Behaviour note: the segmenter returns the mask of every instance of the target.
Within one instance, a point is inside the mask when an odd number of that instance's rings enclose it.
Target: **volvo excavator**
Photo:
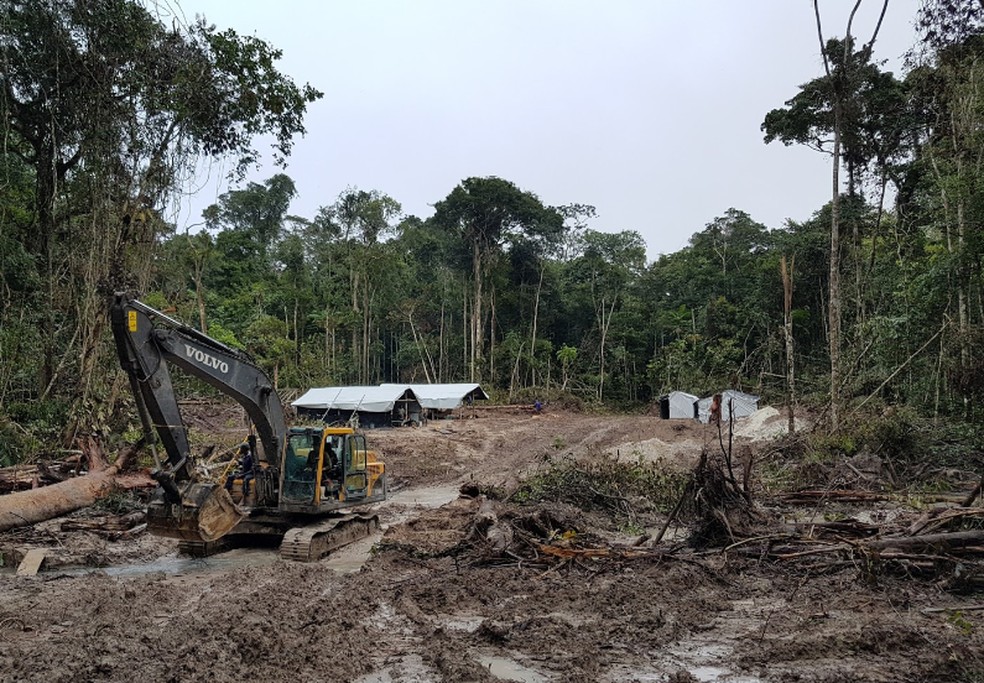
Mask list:
[[[265,373],[246,355],[126,294],[115,294],[111,303],[111,325],[121,366],[127,374],[143,428],[156,463],[152,474],[158,485],[147,507],[148,530],[155,534],[178,539],[181,551],[200,556],[249,542],[250,538],[280,539],[281,555],[299,561],[315,561],[337,548],[371,534],[380,525],[377,515],[349,510],[385,500],[387,492],[385,466],[367,446],[364,436],[347,427],[287,426],[281,400]],[[229,488],[208,479],[194,465],[186,429],[168,367],[172,365],[201,380],[236,400],[246,411],[256,431],[247,439],[255,456],[252,477],[234,477]],[[154,442],[158,440],[167,456],[162,460]]]

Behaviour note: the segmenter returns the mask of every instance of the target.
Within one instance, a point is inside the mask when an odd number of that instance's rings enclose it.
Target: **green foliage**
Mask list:
[[[23,402],[17,401],[6,404],[5,409],[7,416],[12,420],[38,437],[51,443],[57,443],[59,434],[64,426],[66,413],[69,407],[67,403],[59,399],[48,399],[37,401]]]
[[[603,456],[580,460],[567,455],[559,459],[548,458],[544,465],[520,485],[511,497],[518,502],[550,502],[571,504],[587,511],[601,511],[629,521],[637,513],[653,509],[666,513],[671,510],[679,498],[688,480],[688,475],[671,470],[660,463],[626,462],[610,456]]]
[[[142,501],[131,492],[119,487],[113,486],[109,492],[100,498],[91,506],[94,510],[108,514],[117,515],[122,515],[145,509],[145,503]]]
[[[926,443],[924,437],[924,425],[912,409],[904,407],[887,409],[877,416],[867,418],[862,422],[858,431],[864,449],[868,452],[884,457],[914,463],[922,461],[926,451]]]
[[[973,622],[966,618],[962,612],[958,610],[949,612],[946,619],[947,623],[961,631],[965,635],[969,635],[973,632],[974,628]]]
[[[39,448],[39,441],[24,427],[13,421],[0,418],[0,467],[7,467],[28,460]]]
[[[244,349],[245,347],[239,340],[233,331],[226,328],[221,324],[216,321],[209,325],[208,333],[210,337],[232,348],[239,349]]]
[[[0,103],[6,121],[0,167],[0,422],[11,437],[3,458],[15,458],[75,428],[128,414],[99,403],[118,376],[101,312],[107,290],[142,289],[146,302],[255,357],[282,389],[335,384],[479,381],[501,401],[547,400],[548,410],[634,409],[675,388],[703,395],[737,385],[776,401],[785,396],[786,362],[780,257],[794,264],[791,308],[798,404],[820,407],[829,400],[828,290],[831,206],[800,208],[805,219],[766,227],[738,208],[727,208],[695,230],[686,248],[648,263],[640,234],[603,223],[588,204],[553,207],[503,177],[467,177],[434,203],[434,217],[405,216],[399,201],[379,190],[348,188],[309,217],[287,215],[297,187],[284,173],[230,189],[204,212],[205,230],[178,235],[158,214],[182,169],[202,155],[231,156],[234,176],[259,158],[254,139],[272,140],[276,158],[284,159],[317,92],[276,71],[280,51],[261,40],[203,24],[165,26],[147,5],[127,0],[31,0],[1,6],[0,47],[7,95]],[[863,427],[805,444],[804,462],[819,469],[834,458],[866,451],[907,462],[924,455],[945,460],[972,452],[966,439],[929,440],[922,418],[980,423],[983,354],[984,166],[978,161],[984,140],[984,40],[975,34],[979,11],[946,19],[943,3],[931,2],[923,13],[934,28],[930,60],[911,68],[902,81],[883,70],[870,49],[836,40],[824,47],[834,74],[806,83],[786,105],[765,115],[766,140],[824,147],[840,103],[848,181],[841,201],[845,404],[898,405],[897,415],[866,418]],[[880,205],[882,183],[898,206]]]

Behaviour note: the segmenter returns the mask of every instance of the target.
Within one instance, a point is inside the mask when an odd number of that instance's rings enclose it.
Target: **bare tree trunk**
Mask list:
[[[410,325],[414,342],[417,347],[420,361],[425,373],[425,377],[428,383],[432,383],[432,372],[428,366],[433,364],[429,360],[429,353],[425,355],[426,350],[417,334],[415,326],[413,322],[413,316],[412,311],[408,313],[408,321]]]
[[[359,299],[358,292],[359,282],[353,257],[353,261],[351,264],[350,285],[351,289],[351,304],[353,315],[351,334],[351,347],[352,369],[357,375],[361,364],[361,354],[359,348],[359,330],[354,320],[361,320],[361,313],[359,309]]]
[[[781,258],[781,271],[784,293],[784,331],[786,351],[787,406],[788,420],[788,432],[791,434],[795,433],[795,420],[794,416],[795,400],[794,346],[791,314],[792,306],[793,282],[793,272],[795,257],[789,262],[788,267],[785,254]]]
[[[371,375],[370,366],[370,351],[372,336],[372,323],[371,310],[372,300],[368,275],[364,275],[363,292],[362,319],[362,350],[360,366],[360,375],[361,381],[365,384],[369,384]]]
[[[496,313],[495,291],[493,286],[489,294],[490,304],[490,338],[488,355],[489,363],[488,376],[490,379],[495,377],[495,336],[496,331],[495,327]]]
[[[445,362],[445,309],[446,301],[444,296],[442,296],[439,335],[437,378],[437,382],[443,382]]]
[[[613,298],[606,317],[604,296],[602,299],[602,305],[600,311],[601,319],[600,363],[600,374],[598,394],[599,401],[603,401],[603,395],[605,376],[605,351],[606,341],[615,304],[617,300],[617,296]]]
[[[468,316],[468,306],[467,287],[462,287],[462,324],[463,358],[462,373],[470,367],[472,368],[471,379],[468,381],[474,381],[474,369],[472,364],[471,367],[469,361],[470,355],[469,343],[470,325],[470,320]]]
[[[508,399],[509,403],[512,403],[513,398],[518,381],[519,367],[522,356],[522,349],[523,343],[521,343],[519,348],[517,351],[515,360],[512,372],[510,376],[510,381]]]
[[[473,294],[470,373],[470,382],[476,382],[478,375],[478,366],[482,353],[482,260],[479,246],[476,241],[473,245]]]
[[[331,358],[331,323],[330,325],[331,316],[326,305],[325,310],[325,341],[324,360],[325,366],[329,372],[332,372]]]
[[[545,265],[541,263],[539,277],[535,297],[533,313],[531,339],[530,356],[531,379],[533,387],[537,385],[537,381],[535,367],[535,353],[539,305],[544,277]]]
[[[818,0],[813,0],[819,41],[826,75],[832,86],[834,115],[834,134],[832,160],[831,240],[830,244],[829,267],[828,337],[830,356],[830,417],[832,430],[838,430],[841,410],[841,324],[840,263],[839,259],[840,245],[839,235],[840,223],[840,204],[839,171],[841,151],[842,99],[843,95],[831,71],[823,37]],[[849,18],[844,46],[844,68],[848,68],[849,52],[851,45],[850,27],[861,0],[857,0]]]
[[[840,105],[835,103],[835,123],[832,171],[831,235],[830,246],[829,277],[829,340],[831,377],[830,416],[832,430],[838,429],[842,402],[841,393],[841,317],[840,266],[840,195],[839,191],[840,139]]]
[[[301,356],[301,342],[299,325],[298,321],[299,313],[299,306],[298,301],[295,297],[293,309],[293,330],[295,343],[294,348],[294,362],[296,367],[300,368]]]

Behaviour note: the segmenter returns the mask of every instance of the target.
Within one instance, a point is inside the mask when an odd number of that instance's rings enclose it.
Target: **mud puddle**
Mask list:
[[[60,575],[75,576],[98,573],[116,577],[130,577],[161,573],[170,576],[177,576],[221,571],[225,572],[244,567],[255,567],[273,564],[278,558],[277,550],[249,548],[231,549],[205,558],[169,555],[147,563],[102,567],[73,567],[61,568],[52,572]]]
[[[175,555],[168,555],[150,562],[101,567],[63,567],[43,573],[67,576],[78,576],[96,573],[117,577],[130,577],[161,573],[170,576],[177,576],[231,571],[242,567],[259,567],[272,564],[279,559],[278,550],[268,548],[237,548],[228,550],[203,558]],[[371,508],[381,517],[381,531],[338,550],[320,562],[338,573],[351,573],[359,571],[368,560],[373,547],[382,537],[383,532],[391,525],[402,523],[414,517],[422,509],[438,508],[458,497],[458,489],[454,486],[437,486],[396,492],[386,501]],[[16,566],[3,567],[4,573],[14,574]]]
[[[492,676],[503,681],[510,681],[518,683],[547,683],[550,679],[510,658],[499,656],[483,656],[479,660]]]
[[[457,498],[459,494],[458,486],[437,486],[402,490],[394,493],[388,497],[386,502],[380,504],[383,508],[390,505],[413,506],[429,509],[437,508]]]

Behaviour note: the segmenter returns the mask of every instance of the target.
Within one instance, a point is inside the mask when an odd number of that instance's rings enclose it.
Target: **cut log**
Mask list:
[[[134,460],[142,442],[129,447],[121,453],[114,464],[102,467],[105,459],[95,441],[87,444],[91,451],[89,461],[100,468],[87,474],[58,483],[30,490],[20,491],[0,496],[0,532],[54,518],[93,504],[116,487],[133,488],[138,477],[143,486],[154,486],[153,482],[147,475],[121,474]]]
[[[73,460],[60,460],[39,462],[35,464],[23,464],[0,468],[0,494],[21,490],[27,490],[58,482],[72,477],[77,466],[77,459]]]
[[[833,503],[874,502],[890,500],[890,496],[884,494],[857,490],[802,490],[783,494],[779,497],[787,504],[815,504],[823,502]]]

